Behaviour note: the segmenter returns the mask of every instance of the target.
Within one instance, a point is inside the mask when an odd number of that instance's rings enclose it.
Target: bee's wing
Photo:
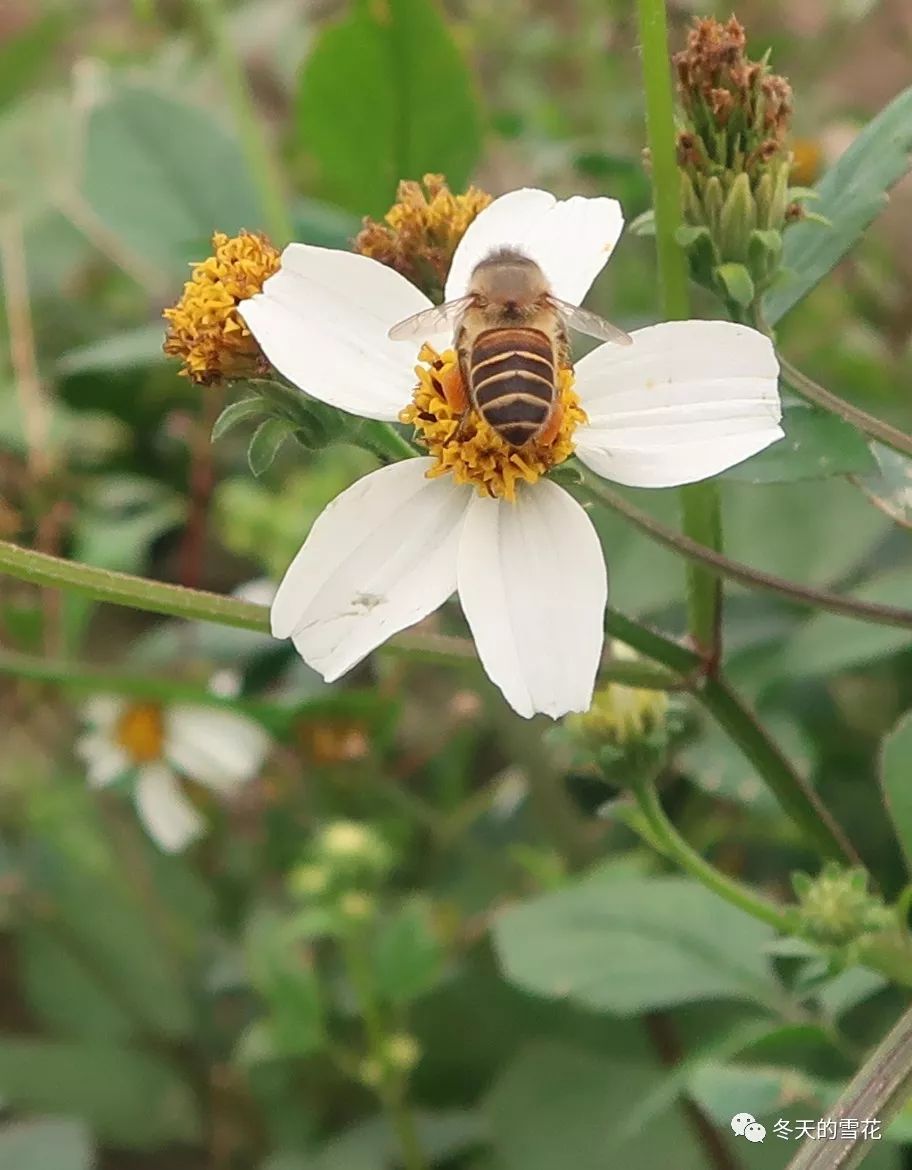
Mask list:
[[[634,339],[624,331],[593,312],[565,302],[552,296],[550,299],[566,324],[577,331],[598,339],[623,345],[631,345]]]
[[[472,302],[474,298],[470,295],[458,299],[425,309],[399,322],[388,330],[388,335],[391,340],[407,340],[439,333],[454,326],[463,312]]]

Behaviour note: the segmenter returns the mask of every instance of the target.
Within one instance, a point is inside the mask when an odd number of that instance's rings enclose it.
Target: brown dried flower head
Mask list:
[[[182,360],[182,374],[198,384],[209,385],[228,380],[267,373],[268,363],[237,310],[238,303],[261,291],[266,279],[279,270],[280,254],[264,235],[242,231],[236,237],[216,232],[212,238],[214,255],[195,265],[179,301],[162,314],[169,324],[163,351]]]
[[[381,221],[365,218],[362,229],[354,241],[354,250],[396,270],[434,299],[441,297],[454,251],[469,225],[492,200],[491,195],[472,186],[463,194],[453,195],[442,175],[426,174],[420,182],[405,180],[398,185],[397,201]]]

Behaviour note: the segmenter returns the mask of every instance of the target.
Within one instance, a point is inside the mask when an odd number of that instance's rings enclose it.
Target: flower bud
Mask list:
[[[816,878],[801,872],[793,874],[793,886],[798,899],[797,920],[801,933],[816,942],[836,946],[847,946],[862,936],[891,929],[895,924],[893,913],[878,896],[869,891],[867,874],[863,870],[843,868],[835,863],[828,863]]]
[[[787,80],[769,71],[767,56],[757,62],[747,58],[744,27],[733,17],[724,25],[711,18],[694,20],[685,49],[674,56],[682,128],[677,140],[684,228],[678,239],[688,255],[693,279],[722,297],[734,319],[745,319],[748,310],[774,280],[779,270],[782,231],[803,214],[800,201],[813,193],[788,187],[793,161],[788,139],[793,95]]]
[[[352,821],[336,821],[326,827],[318,836],[314,849],[316,857],[340,878],[379,877],[385,874],[391,867],[393,860],[389,847],[370,826]]]

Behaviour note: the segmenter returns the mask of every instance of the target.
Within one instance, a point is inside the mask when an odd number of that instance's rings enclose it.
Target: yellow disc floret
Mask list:
[[[451,473],[458,484],[472,484],[480,495],[515,501],[518,483],[533,483],[572,455],[574,430],[587,419],[574,388],[574,377],[571,367],[561,367],[558,376],[558,401],[562,411],[560,428],[551,442],[533,438],[520,449],[507,444],[473,408],[464,413],[453,408],[444,393],[444,386],[461,377],[456,352],[449,349],[440,355],[426,344],[420,352],[416,373],[419,379],[412,403],[399,414],[400,421],[414,426],[418,440],[437,463],[428,473],[429,478]]]
[[[362,230],[354,241],[354,250],[398,271],[433,298],[442,293],[453,255],[468,226],[492,200],[491,195],[472,186],[464,194],[452,194],[442,175],[426,174],[420,183],[409,180],[400,182],[397,191],[397,201],[380,222],[365,218]]]
[[[123,748],[134,765],[146,764],[161,759],[164,740],[164,723],[161,708],[155,704],[135,704],[128,707],[119,718],[115,730],[115,739],[119,746]]]
[[[208,384],[266,372],[268,366],[257,343],[237,311],[238,303],[261,291],[266,279],[279,270],[280,254],[262,234],[243,232],[231,238],[221,232],[212,236],[214,255],[196,265],[179,301],[162,313],[169,325],[164,351],[183,360],[182,373],[198,384]]]

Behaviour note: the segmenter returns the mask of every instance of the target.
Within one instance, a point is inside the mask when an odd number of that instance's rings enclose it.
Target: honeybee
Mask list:
[[[390,328],[389,337],[395,341],[423,337],[453,327],[462,385],[442,387],[450,406],[461,413],[460,429],[473,408],[508,445],[519,449],[535,438],[550,444],[559,432],[562,417],[557,376],[560,368],[570,363],[567,327],[605,341],[628,345],[633,341],[629,335],[597,315],[556,298],[539,264],[513,248],[502,248],[479,262],[471,273],[467,296],[419,312]]]

